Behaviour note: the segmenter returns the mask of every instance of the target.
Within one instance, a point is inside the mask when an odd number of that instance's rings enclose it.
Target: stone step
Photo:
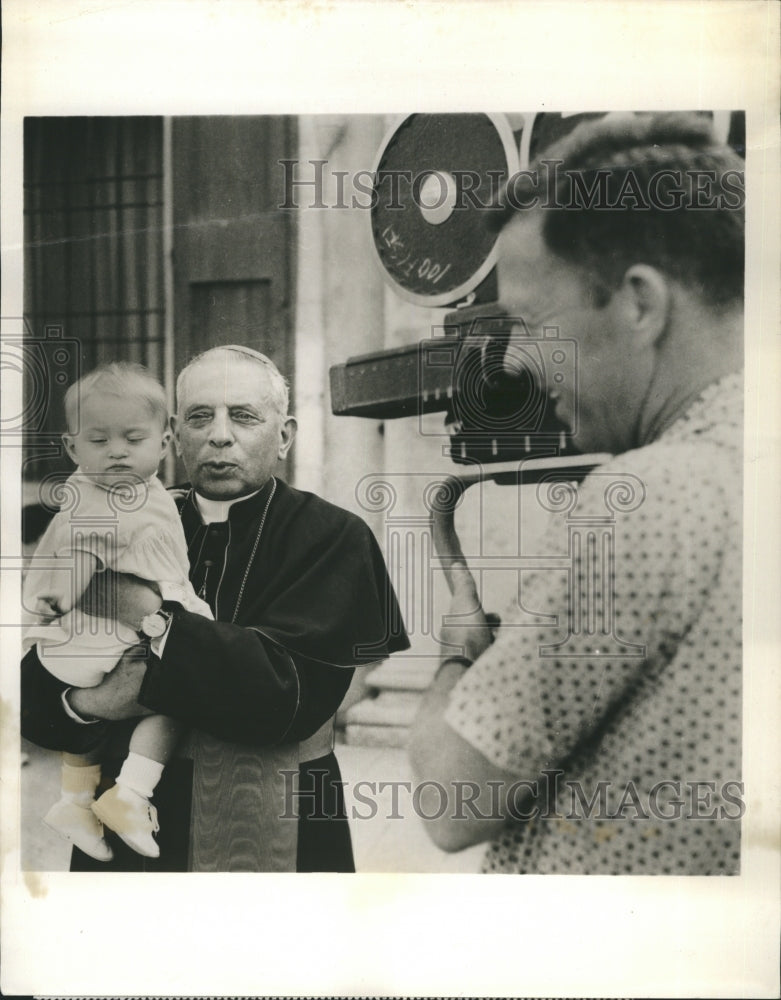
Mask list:
[[[345,742],[366,746],[406,747],[409,740],[409,729],[418,711],[422,695],[430,684],[438,665],[436,657],[410,657],[388,659],[365,676],[365,686],[368,696],[339,713],[339,721]]]
[[[368,674],[365,681],[368,687],[384,691],[393,691],[397,690],[423,692],[428,688],[437,670],[438,662],[436,657],[418,657],[409,659],[400,658],[387,660]]]
[[[344,738],[346,744],[356,746],[405,748],[409,742],[409,729],[401,726],[390,726],[355,724],[350,723],[345,727]]]
[[[377,697],[365,699],[352,706],[345,715],[345,725],[364,724],[386,726],[410,726],[420,706],[420,696],[418,692],[396,691],[383,691]]]

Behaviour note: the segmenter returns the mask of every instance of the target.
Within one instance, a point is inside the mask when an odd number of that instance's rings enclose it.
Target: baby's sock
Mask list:
[[[133,791],[147,799],[153,795],[154,790],[162,775],[164,769],[164,765],[154,760],[131,751],[128,755],[117,778],[117,784]]]
[[[94,799],[96,790],[101,778],[101,764],[78,766],[64,762],[62,763],[61,782],[62,798],[71,801],[88,809]]]
[[[94,859],[103,862],[111,860],[114,852],[104,839],[102,824],[94,814],[95,792],[101,777],[101,768],[99,764],[86,764],[82,766],[64,759],[62,764],[61,797],[49,810],[43,818],[44,824]],[[79,760],[75,755],[65,755],[73,759]]]

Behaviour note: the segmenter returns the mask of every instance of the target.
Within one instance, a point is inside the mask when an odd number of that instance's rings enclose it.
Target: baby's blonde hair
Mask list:
[[[148,406],[153,416],[158,417],[163,431],[168,427],[169,415],[165,392],[159,381],[142,365],[134,362],[118,361],[101,365],[90,372],[68,388],[64,398],[64,408],[69,431],[78,433],[80,407],[81,401],[91,393],[98,392],[125,397],[129,396],[142,401]]]

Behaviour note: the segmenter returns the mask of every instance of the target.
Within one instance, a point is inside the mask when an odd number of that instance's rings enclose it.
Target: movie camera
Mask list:
[[[565,114],[535,113],[511,115],[472,113],[464,114],[411,114],[400,119],[386,137],[375,164],[370,218],[375,259],[385,280],[400,297],[419,306],[451,309],[430,338],[403,347],[352,357],[330,369],[332,413],[388,420],[442,410],[450,439],[449,455],[457,463],[509,463],[545,457],[563,459],[566,466],[577,452],[571,441],[575,428],[560,423],[542,385],[565,381],[572,386],[577,378],[576,343],[561,339],[554,328],[532,337],[521,317],[507,317],[496,300],[496,232],[485,222],[504,184],[519,171],[526,170],[551,144],[586,119],[602,117],[604,113]],[[715,132],[740,149],[743,115],[705,111],[713,116]]]

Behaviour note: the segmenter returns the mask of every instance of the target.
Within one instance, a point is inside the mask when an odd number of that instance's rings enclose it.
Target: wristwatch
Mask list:
[[[173,616],[171,612],[161,608],[156,612],[144,616],[141,621],[141,631],[143,635],[151,639],[159,638],[163,636],[167,631]]]

